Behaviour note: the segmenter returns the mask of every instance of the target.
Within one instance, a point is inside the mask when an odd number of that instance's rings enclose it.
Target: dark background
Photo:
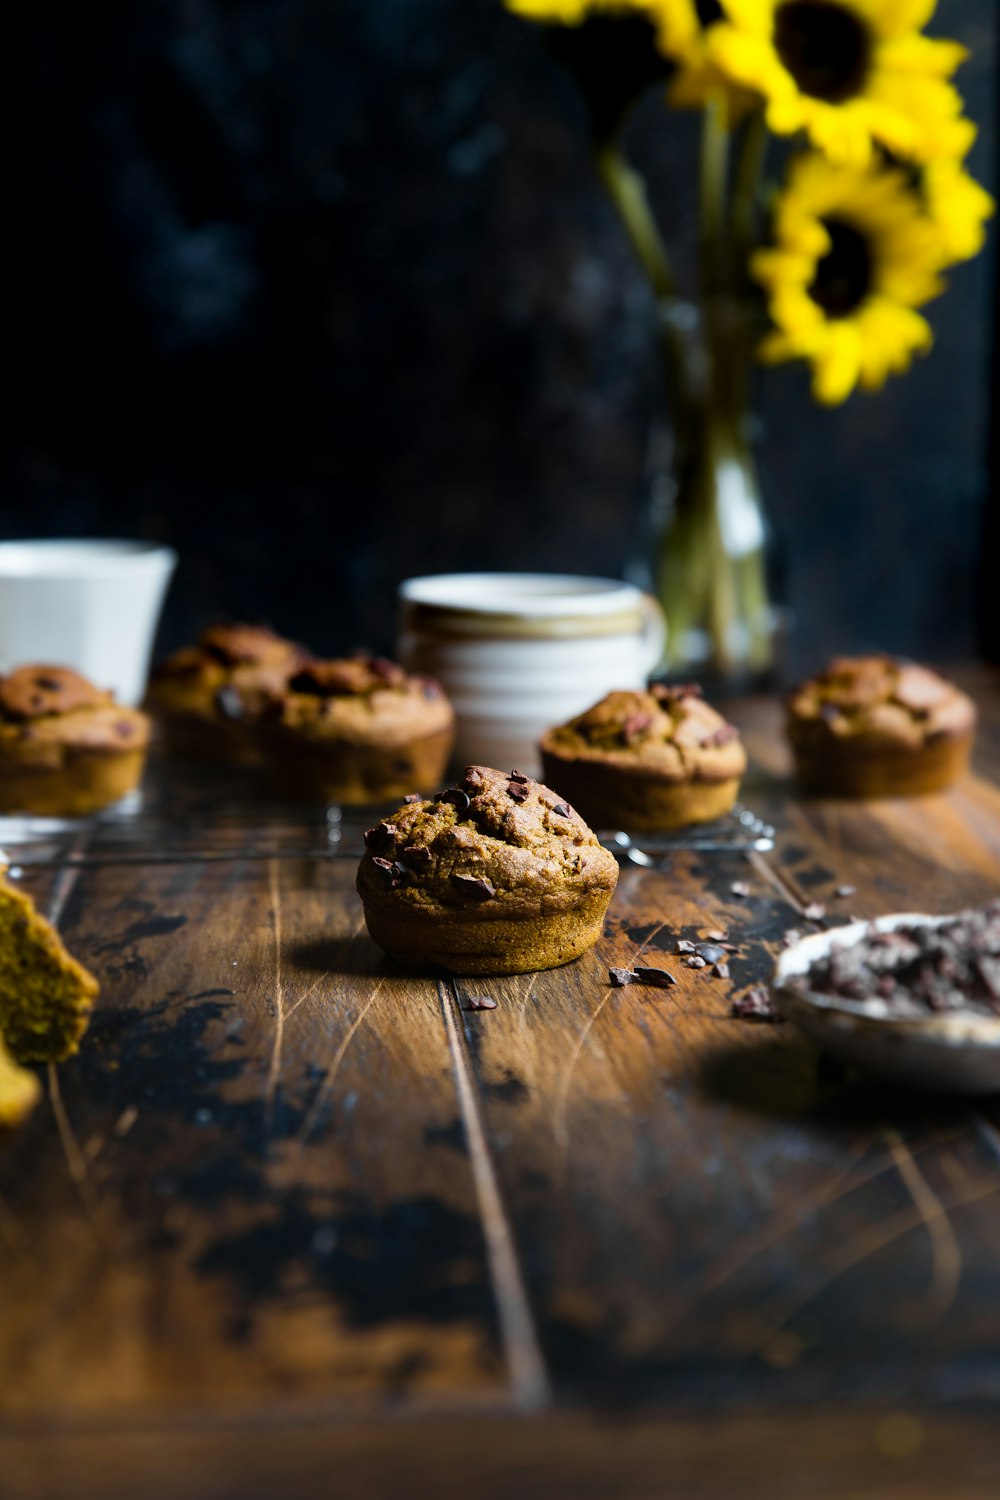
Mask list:
[[[662,406],[646,292],[589,170],[579,104],[533,28],[505,14],[494,0],[37,0],[5,14],[11,159],[6,185],[8,423],[0,517],[3,536],[127,534],[170,541],[182,554],[161,641],[172,647],[219,614],[265,620],[323,650],[392,644],[396,581],[417,572],[479,567],[623,573],[640,561],[650,435]],[[833,649],[875,645],[941,660],[971,652],[987,478],[992,247],[952,275],[952,291],[932,308],[937,350],[880,397],[856,397],[835,413],[812,408],[801,368],[761,378],[762,468],[770,508],[787,549],[795,666]],[[653,174],[664,226],[691,245],[694,119],[663,114],[653,99],[634,122],[631,145]],[[982,131],[971,166],[993,187],[996,7],[981,0],[942,0],[934,31],[959,37],[974,51],[959,80]]]

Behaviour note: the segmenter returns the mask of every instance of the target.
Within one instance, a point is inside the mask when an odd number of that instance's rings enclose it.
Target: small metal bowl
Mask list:
[[[890,931],[903,926],[941,926],[953,917],[902,913],[859,922],[806,937],[789,947],[778,960],[772,982],[775,1005],[784,1018],[794,1023],[825,1051],[851,1065],[903,1086],[942,1093],[983,1094],[1000,1092],[1000,1020],[967,1012],[954,1012],[902,1018],[878,1012],[879,1001],[858,1002],[789,987],[790,978],[805,974],[813,963],[826,957],[834,947],[850,947],[871,931]]]

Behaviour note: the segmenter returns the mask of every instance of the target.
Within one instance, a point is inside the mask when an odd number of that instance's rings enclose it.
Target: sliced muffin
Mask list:
[[[70,668],[47,666],[24,666],[0,678],[0,812],[60,817],[84,816],[115,802],[139,786],[149,743],[150,721],[141,711],[117,705],[113,693],[101,690]]]
[[[663,831],[716,818],[731,809],[747,762],[738,731],[704,701],[697,685],[670,686],[654,685],[647,691],[614,691],[566,724],[548,730],[540,743],[544,779],[570,800],[593,826],[644,831]]]
[[[67,950],[55,929],[35,908],[32,899],[0,877],[0,1035],[10,1055],[17,1063],[58,1062],[75,1053],[88,1022],[99,983]]]
[[[797,779],[806,790],[833,795],[872,797],[931,793],[947,787],[966,770],[974,736],[977,712],[971,699],[948,680],[925,667],[878,655],[834,658],[825,671],[799,686],[787,699],[787,732],[794,756]]]
[[[559,794],[515,771],[508,773],[482,766],[468,766],[460,782],[429,800],[414,797],[369,830],[357,880],[369,933],[386,952],[405,965],[432,966],[467,975],[510,974],[556,967],[576,958],[598,939],[618,875],[617,861]]]

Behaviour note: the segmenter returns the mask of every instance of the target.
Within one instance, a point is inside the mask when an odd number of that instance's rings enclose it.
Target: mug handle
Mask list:
[[[662,607],[652,595],[643,592],[640,600],[640,604],[645,620],[642,637],[643,655],[643,672],[647,678],[662,664],[667,637],[667,625]]]

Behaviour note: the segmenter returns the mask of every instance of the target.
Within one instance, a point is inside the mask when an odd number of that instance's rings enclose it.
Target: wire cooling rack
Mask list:
[[[190,770],[181,779],[152,773],[146,788],[98,814],[82,819],[51,819],[24,815],[0,816],[0,857],[11,867],[50,867],[249,860],[361,858],[364,830],[393,808],[385,804],[347,808],[261,799],[251,782],[210,770]],[[653,865],[674,850],[731,851],[768,850],[774,846],[774,829],[742,804],[717,821],[661,835],[634,835],[618,830],[600,831],[601,842],[623,860],[642,866]]]

